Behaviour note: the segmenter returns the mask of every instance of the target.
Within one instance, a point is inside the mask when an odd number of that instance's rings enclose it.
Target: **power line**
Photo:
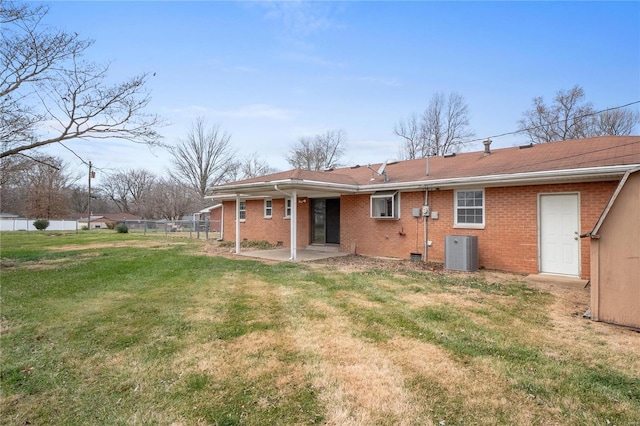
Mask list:
[[[54,165],[43,160],[38,159],[28,155],[21,152],[18,153],[18,154],[28,158],[36,162],[47,166],[59,171],[61,169],[60,168]]]
[[[518,134],[548,126],[558,124],[566,120],[558,120],[558,121],[541,125],[534,126],[518,130],[480,138],[464,141],[464,143],[467,143],[483,141],[486,139],[498,138],[500,137]],[[571,117],[572,120],[580,119],[606,112],[619,109],[628,107],[640,103],[640,100],[638,100],[619,106],[609,108],[585,114],[578,116]]]
[[[74,151],[68,147],[63,143],[61,142],[57,142],[61,145],[75,156],[84,164],[88,166],[90,164],[81,157]]]
[[[61,142],[57,142],[79,159],[83,164],[87,166],[91,166],[92,169],[98,170],[102,172],[107,173],[105,170],[107,170],[106,169],[95,167],[95,165],[91,164],[90,165],[91,161],[88,162],[85,160],[83,158],[70,148]]]

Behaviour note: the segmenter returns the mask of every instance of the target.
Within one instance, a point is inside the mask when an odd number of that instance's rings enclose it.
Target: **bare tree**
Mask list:
[[[599,135],[632,135],[634,132],[636,127],[640,122],[640,113],[637,112],[630,109],[614,109],[602,111],[598,114],[595,121],[596,133]]]
[[[241,179],[248,179],[266,175],[274,173],[278,171],[277,169],[271,166],[265,161],[260,159],[257,153],[254,153],[243,158],[239,165],[238,169],[241,174]]]
[[[469,114],[468,107],[463,96],[457,93],[453,92],[446,97],[444,93],[438,92],[432,97],[429,104],[422,117],[422,125],[423,137],[428,140],[428,151],[434,155],[437,156],[458,152],[467,144],[466,140],[476,135],[469,127]]]
[[[178,220],[189,214],[196,212],[203,208],[203,200],[198,193],[175,178],[169,177],[158,180],[153,189],[150,202],[153,206],[153,210],[155,217],[163,218],[169,220]]]
[[[407,160],[427,157],[428,151],[428,141],[422,128],[422,124],[416,113],[414,111],[406,120],[402,119],[394,126],[394,134],[404,139],[400,149],[400,155],[402,159]]]
[[[291,147],[287,161],[292,167],[316,171],[334,168],[340,166],[340,161],[345,149],[345,134],[343,130],[330,130],[325,133],[311,137],[301,137],[295,145]]]
[[[47,27],[43,22],[48,12],[47,6],[20,5],[8,0],[3,0],[0,4],[0,23],[2,30],[0,45],[0,137],[2,143],[0,158],[5,157],[46,145],[78,138],[96,140],[115,138],[153,145],[158,143],[160,136],[153,128],[163,122],[156,116],[142,112],[151,100],[144,86],[149,75],[143,73],[115,86],[106,84],[108,66],[96,64],[82,60],[83,53],[93,45],[92,41],[80,39],[77,33],[72,34]]]
[[[143,169],[135,170],[119,171],[108,176],[101,189],[106,194],[108,198],[114,202],[120,211],[146,217],[153,217],[153,204],[149,202],[157,177],[152,173]]]
[[[179,141],[178,145],[172,148],[173,157],[172,161],[177,175],[195,189],[202,198],[206,195],[207,188],[226,182],[229,178],[230,170],[236,165],[234,161],[235,151],[232,147],[230,134],[220,129],[219,125],[208,126],[206,121],[203,117],[199,117],[192,124],[186,138]]]
[[[76,184],[71,186],[69,189],[69,208],[72,213],[82,213],[86,214],[89,206],[88,203],[89,194],[87,186],[84,186]],[[99,187],[92,186],[91,197],[91,203],[90,207],[92,212],[107,213],[114,213],[120,211],[110,199],[106,198],[104,191]]]
[[[0,196],[0,204],[2,211],[9,212],[29,217],[50,219],[64,217],[69,211],[69,190],[73,177],[68,171],[68,166],[58,157],[40,155],[32,157],[21,157],[20,167],[11,171],[9,178],[3,180]]]
[[[430,155],[436,156],[459,152],[467,144],[467,140],[476,134],[470,129],[469,112],[468,106],[463,96],[454,92],[446,95],[441,91],[432,96],[428,106],[419,118],[414,112],[407,120],[400,120],[394,129],[394,133],[404,139],[401,148],[401,154],[404,159],[424,158]]]
[[[533,99],[533,104],[531,109],[523,113],[524,118],[518,122],[520,130],[527,135],[533,143],[542,143],[562,140],[583,138],[592,135],[594,110],[590,103],[584,102],[584,90],[578,85],[567,91],[561,90],[556,93],[553,104],[545,105],[543,97],[537,97]]]
[[[518,122],[519,128],[534,143],[542,143],[572,139],[609,135],[630,135],[640,120],[639,113],[626,109],[612,109],[599,112],[595,111],[591,103],[585,101],[585,91],[577,85],[569,90],[558,90],[552,104],[546,105],[542,97],[533,98],[532,108],[523,113],[523,118]]]

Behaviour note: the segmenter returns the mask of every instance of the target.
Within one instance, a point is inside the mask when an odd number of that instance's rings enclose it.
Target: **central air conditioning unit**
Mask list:
[[[452,235],[445,237],[445,269],[459,271],[472,272],[478,270],[478,245],[477,236]]]

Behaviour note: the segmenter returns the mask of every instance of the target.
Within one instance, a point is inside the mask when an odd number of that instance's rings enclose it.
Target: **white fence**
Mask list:
[[[20,218],[16,219],[4,219],[0,220],[0,231],[38,231],[33,225],[33,222],[37,219],[23,219]],[[75,220],[49,220],[50,223],[46,230],[49,231],[78,231],[78,222]]]

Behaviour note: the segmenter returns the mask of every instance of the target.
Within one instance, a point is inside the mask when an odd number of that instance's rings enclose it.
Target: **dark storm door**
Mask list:
[[[339,197],[334,199],[326,199],[326,239],[325,243],[332,244],[340,244],[340,201]]]
[[[317,244],[340,244],[340,199],[335,199],[311,199],[311,225],[312,229],[311,242]]]

